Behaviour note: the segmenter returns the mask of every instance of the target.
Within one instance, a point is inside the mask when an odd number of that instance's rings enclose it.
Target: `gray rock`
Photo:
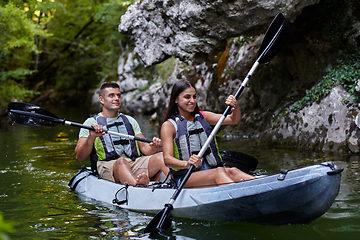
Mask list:
[[[319,102],[315,102],[310,106],[304,108],[297,113],[290,113],[281,119],[275,127],[264,132],[259,139],[260,142],[267,142],[272,144],[276,144],[284,146],[296,146],[300,148],[308,148],[316,150],[320,150],[326,152],[348,152],[349,150],[354,153],[359,153],[359,125],[358,115],[360,111],[358,105],[353,103],[345,103],[350,96],[342,86],[339,84],[331,90],[330,94]]]
[[[212,51],[222,49],[228,38],[239,36],[247,32],[263,32],[275,15],[279,12],[283,13],[289,20],[293,20],[296,16],[300,14],[304,7],[318,3],[320,0],[297,0],[287,1],[275,0],[271,1],[265,0],[239,0],[235,1],[223,0],[143,0],[132,4],[121,18],[121,22],[119,26],[119,31],[132,37],[135,41],[135,47],[134,52],[138,54],[146,66],[160,62],[171,56],[176,57],[189,64],[199,63],[203,60],[196,55],[208,54]]]

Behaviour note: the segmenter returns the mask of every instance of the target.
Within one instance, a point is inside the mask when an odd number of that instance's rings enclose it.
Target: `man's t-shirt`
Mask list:
[[[137,121],[132,117],[128,115],[125,115],[129,121],[133,128],[135,136],[141,133],[141,130],[139,125]],[[94,117],[90,117],[82,124],[89,126],[90,126],[93,124],[98,124]],[[79,138],[84,137],[88,137],[89,135],[89,130],[87,129],[81,128],[79,134]],[[98,115],[102,116],[102,114],[100,112]],[[119,116],[115,118],[114,117],[115,121]]]

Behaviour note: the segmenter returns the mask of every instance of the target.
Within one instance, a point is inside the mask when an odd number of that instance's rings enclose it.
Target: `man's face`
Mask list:
[[[119,88],[105,88],[102,95],[99,97],[100,103],[104,106],[102,107],[108,110],[119,110],[121,105],[121,93]]]

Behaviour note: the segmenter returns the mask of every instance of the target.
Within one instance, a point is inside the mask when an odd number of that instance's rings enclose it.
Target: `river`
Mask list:
[[[78,135],[78,128],[68,126],[44,127],[33,127],[16,124],[0,127],[0,210],[3,214],[5,221],[13,224],[15,232],[9,234],[11,239],[145,239],[149,238],[141,232],[152,218],[144,214],[127,211],[89,199],[85,199],[68,188],[67,184],[72,177],[83,164],[77,162],[74,158],[74,150]],[[310,239],[339,239],[354,240],[360,238],[360,177],[359,156],[344,157],[306,151],[299,151],[283,149],[256,147],[253,141],[240,139],[218,139],[220,149],[235,150],[250,154],[258,159],[259,163],[257,172],[262,174],[279,172],[281,168],[290,169],[330,160],[343,169],[340,191],[335,201],[329,211],[319,218],[307,225],[293,225],[271,226],[240,222],[212,222],[174,219],[173,229],[164,236],[158,236],[159,239],[256,239],[260,240],[279,239]],[[53,110],[60,117],[72,121],[83,122],[88,113],[85,109]],[[141,124],[145,137],[150,138],[158,133],[158,127],[149,124],[146,116],[135,116]]]

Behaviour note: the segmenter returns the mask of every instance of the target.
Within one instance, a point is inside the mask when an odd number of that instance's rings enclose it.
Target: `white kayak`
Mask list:
[[[331,206],[338,194],[342,169],[340,169],[330,161],[315,165],[287,171],[283,170],[278,174],[258,177],[257,179],[227,185],[204,188],[184,188],[173,205],[172,216],[192,219],[216,221],[232,221],[236,220],[269,224],[308,223],[324,214]],[[152,214],[158,213],[169,200],[175,190],[166,184],[145,186],[133,186],[116,183],[99,178],[93,174],[90,168],[83,167],[69,183],[70,188],[82,195],[102,202],[115,205],[125,209]]]

